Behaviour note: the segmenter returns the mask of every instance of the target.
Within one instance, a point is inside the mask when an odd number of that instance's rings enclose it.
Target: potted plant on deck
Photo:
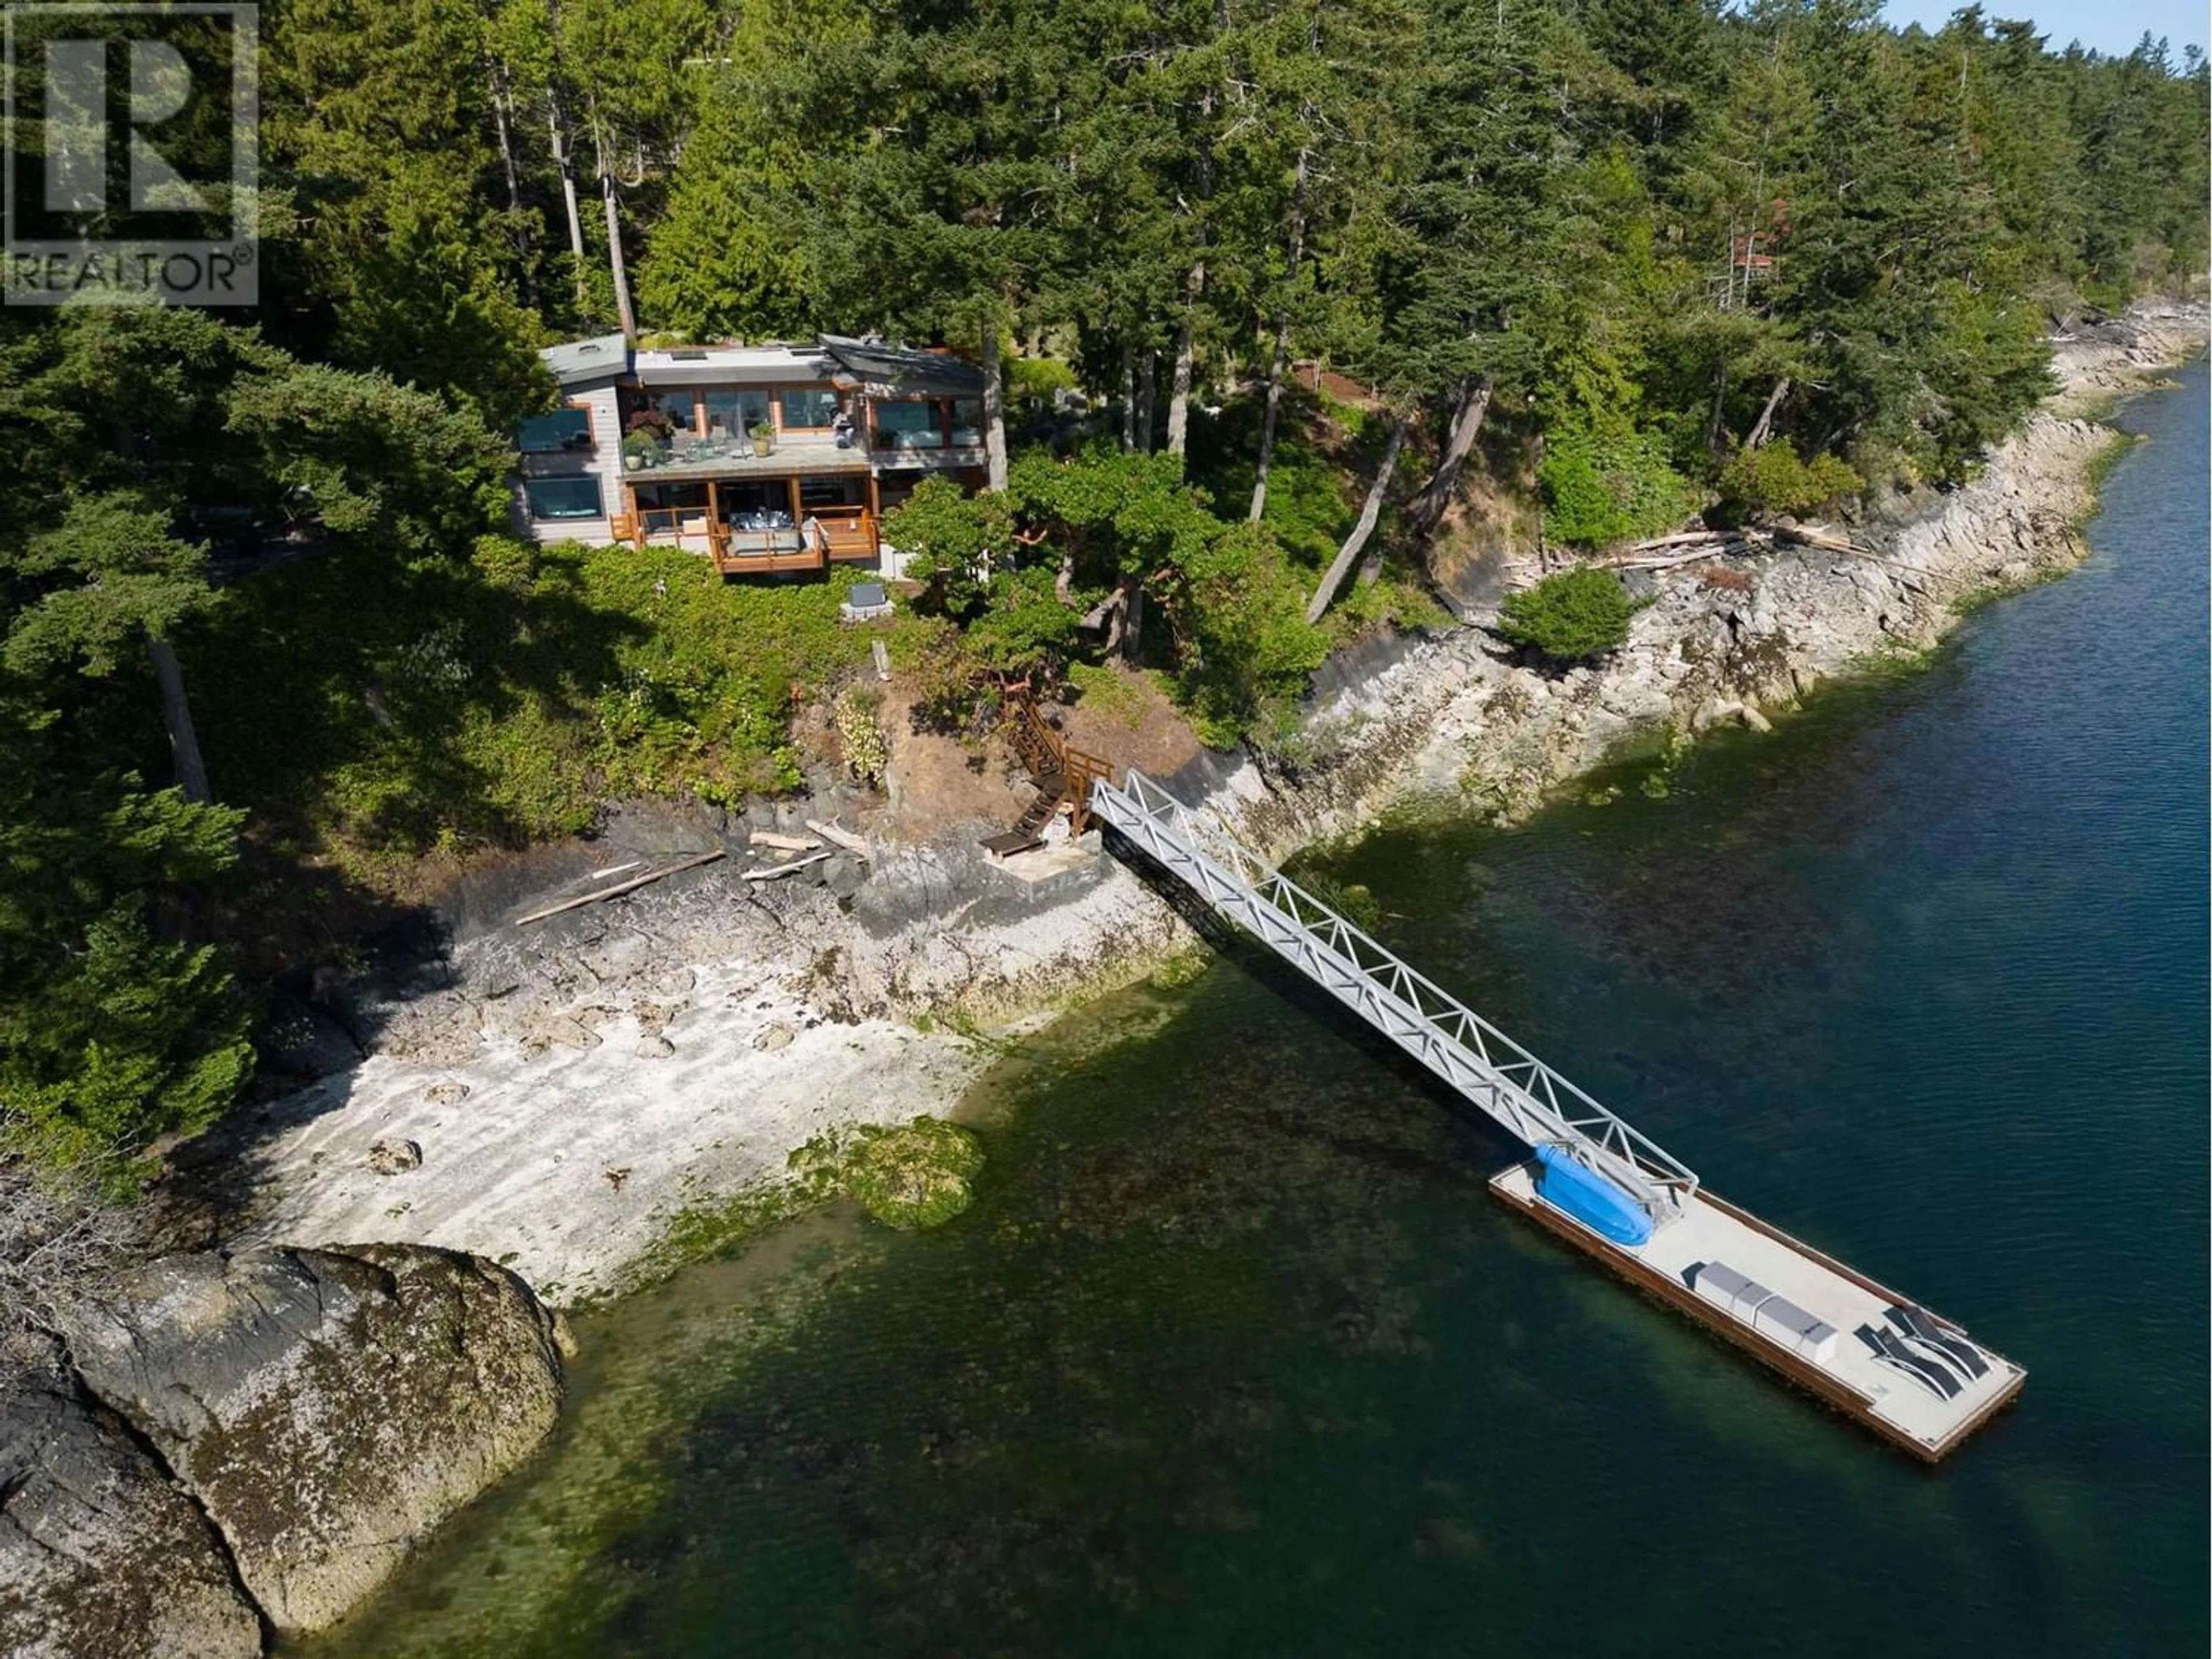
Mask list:
[[[772,423],[763,420],[749,428],[754,453],[757,458],[765,458],[772,453],[775,447],[775,429]]]
[[[661,410],[648,407],[632,411],[621,447],[626,470],[638,470],[653,466],[659,459],[663,446],[668,441],[673,428],[672,420]]]

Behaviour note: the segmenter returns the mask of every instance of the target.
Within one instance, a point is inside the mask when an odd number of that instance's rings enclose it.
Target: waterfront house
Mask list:
[[[532,540],[674,545],[708,556],[726,575],[820,571],[841,562],[897,574],[880,538],[880,520],[932,472],[979,488],[985,477],[981,369],[951,353],[826,335],[808,344],[637,348],[617,334],[554,346],[542,354],[562,390],[562,407],[525,422],[518,433],[517,528]]]

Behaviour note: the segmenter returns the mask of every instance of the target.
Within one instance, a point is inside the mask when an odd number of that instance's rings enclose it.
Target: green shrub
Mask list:
[[[1310,675],[1328,655],[1328,634],[1304,621],[1304,585],[1287,568],[1273,533],[1265,526],[1238,522],[1192,551],[1184,562],[1186,639],[1173,683],[1176,697],[1202,741],[1212,747],[1231,747],[1259,726],[1268,706],[1302,696]]]
[[[1538,473],[1545,500],[1545,532],[1549,541],[1585,547],[1598,547],[1617,541],[1660,534],[1675,526],[1694,508],[1695,498],[1688,483],[1669,465],[1662,441],[1654,434],[1630,431],[1606,434],[1571,428],[1550,434]]]
[[[990,669],[1050,681],[1080,640],[1080,613],[1059,601],[1054,591],[1054,573],[1040,566],[995,573],[986,592],[986,602],[967,623],[966,643],[975,659]]]
[[[935,474],[919,483],[905,502],[884,515],[883,538],[907,556],[906,574],[916,582],[935,583],[947,611],[958,617],[974,609],[984,598],[982,574],[987,555],[1009,548],[1012,526],[1004,495],[989,493],[971,495],[949,477]]]
[[[1863,481],[1848,464],[1835,455],[1822,453],[1808,463],[1800,459],[1787,443],[1771,442],[1738,453],[1723,466],[1717,482],[1723,509],[1735,519],[1765,514],[1796,514],[1862,489]]]
[[[1615,648],[1626,640],[1630,620],[1639,608],[1611,572],[1593,567],[1583,567],[1545,578],[1534,586],[1509,597],[1501,606],[1498,631],[1513,643],[1532,647],[1554,660],[1576,661]]]

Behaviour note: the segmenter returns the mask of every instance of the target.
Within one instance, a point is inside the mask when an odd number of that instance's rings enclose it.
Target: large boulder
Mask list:
[[[557,1414],[562,1372],[555,1320],[514,1274],[477,1257],[412,1246],[365,1245],[331,1249],[263,1249],[167,1257],[135,1271],[117,1297],[74,1311],[66,1336],[78,1377],[97,1401],[131,1423],[222,1534],[245,1590],[280,1633],[329,1626],[386,1577],[416,1540],[516,1466],[549,1432]]]
[[[262,1626],[232,1572],[222,1540],[203,1515],[114,1417],[86,1399],[55,1350],[0,1354],[0,1651],[18,1659],[254,1659],[262,1652]]]

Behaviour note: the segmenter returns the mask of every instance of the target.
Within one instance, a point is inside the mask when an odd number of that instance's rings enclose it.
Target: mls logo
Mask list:
[[[5,6],[4,225],[0,225],[6,303],[46,306],[76,301],[250,306],[258,298],[257,93],[258,7],[246,3],[68,4],[26,0]]]

